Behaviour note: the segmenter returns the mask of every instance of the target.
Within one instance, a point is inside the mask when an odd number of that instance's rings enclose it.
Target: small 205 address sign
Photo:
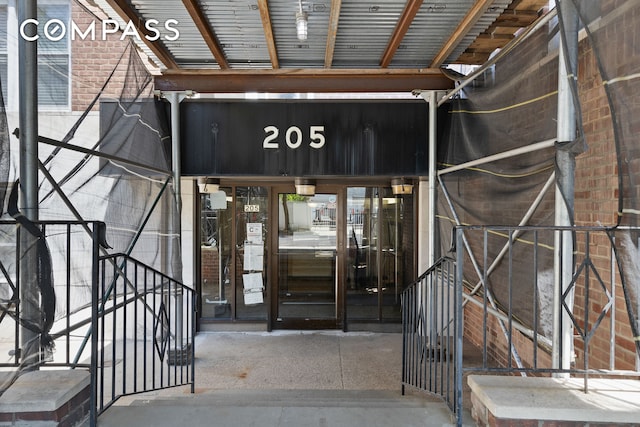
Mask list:
[[[297,149],[306,141],[305,134],[298,126],[291,126],[285,131],[284,140],[287,146],[292,149]],[[265,136],[263,140],[263,149],[280,149],[280,128],[271,125],[264,128]],[[324,133],[325,127],[323,126],[310,126],[308,134],[308,144],[311,148],[318,149],[322,148],[326,142]]]

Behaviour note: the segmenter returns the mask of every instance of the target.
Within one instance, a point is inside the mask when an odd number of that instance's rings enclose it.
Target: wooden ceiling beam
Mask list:
[[[229,65],[222,49],[219,44],[216,36],[202,10],[198,0],[182,0],[185,7],[189,13],[196,26],[213,55],[220,68],[224,70],[229,68]]]
[[[389,41],[381,59],[380,66],[384,68],[389,66],[399,46],[407,32],[420,8],[424,0],[408,0]]]
[[[168,69],[178,69],[179,66],[173,57],[160,41],[151,41],[154,35],[145,26],[145,20],[140,16],[137,13],[125,0],[107,0],[107,2],[112,9],[125,21],[134,23],[141,39],[162,64]]]
[[[261,17],[265,38],[266,43],[273,69],[279,69],[279,64],[278,55],[272,28],[272,23],[270,17],[269,9],[267,0],[258,0],[258,5]]]
[[[490,32],[490,27],[523,27],[527,26],[536,20],[539,16],[536,12],[530,11],[506,10],[503,14],[499,16],[489,28],[486,32]]]
[[[325,52],[325,56],[324,65],[325,68],[330,68],[332,65],[337,35],[342,0],[332,0],[327,37]]]
[[[493,2],[493,0],[477,0],[462,20],[449,38],[444,44],[441,49],[431,62],[430,67],[432,68],[436,68],[440,67],[471,29]]]
[[[156,91],[175,91],[192,90],[199,93],[232,93],[255,92],[280,93],[300,93],[315,92],[319,93],[338,92],[410,92],[415,89],[432,90],[448,90],[454,88],[454,82],[445,76],[440,69],[396,69],[374,70],[346,69],[317,69],[313,70],[291,69],[240,71],[224,71],[210,70],[206,71],[188,70],[174,73],[168,72],[154,78]]]
[[[477,65],[481,65],[485,63],[488,59],[490,55],[487,53],[479,54],[481,53],[473,53],[464,51],[466,52],[460,55],[456,61],[453,61],[454,64]]]
[[[542,14],[548,4],[547,0],[514,0],[492,24],[472,42],[465,52],[456,59],[455,63],[472,64],[479,65],[484,63],[495,49],[501,48],[513,39],[517,30],[530,25]],[[504,44],[499,41],[504,39]]]

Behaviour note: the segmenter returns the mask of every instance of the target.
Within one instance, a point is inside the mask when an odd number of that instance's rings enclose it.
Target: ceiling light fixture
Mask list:
[[[404,178],[394,178],[391,182],[392,191],[394,195],[403,195],[412,194],[413,190],[413,185],[411,181]]]
[[[215,193],[219,191],[219,186],[220,182],[219,179],[207,177],[203,177],[198,179],[198,185],[200,194],[208,194]]]
[[[295,181],[296,194],[302,196],[315,196],[315,181],[311,179],[305,178],[296,178]]]
[[[307,40],[308,25],[307,18],[307,13],[302,11],[302,5],[301,0],[299,0],[299,11],[296,12],[296,22],[297,36],[298,40],[303,41]]]

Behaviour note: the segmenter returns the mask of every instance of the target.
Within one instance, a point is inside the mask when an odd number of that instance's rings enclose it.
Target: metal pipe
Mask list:
[[[19,167],[20,181],[20,211],[29,220],[38,222],[38,146],[37,142],[38,124],[37,61],[37,41],[27,41],[24,37],[18,37],[19,56],[19,126],[23,135],[20,141],[20,163]],[[24,241],[21,247],[25,250],[20,255],[20,314],[25,322],[40,325],[41,321],[38,287],[38,270],[34,239],[27,231],[20,234]],[[27,369],[35,369],[40,360],[39,333],[26,327],[21,327],[21,362],[27,365]],[[18,16],[19,22],[25,22],[29,19],[37,19],[37,0],[17,1]],[[35,26],[27,25],[25,29],[26,37],[36,36]]]
[[[90,380],[91,387],[90,394],[90,427],[97,427],[97,415],[98,379],[97,375],[98,369],[98,333],[99,327],[98,322],[99,318],[98,314],[99,290],[98,286],[99,280],[99,250],[100,252],[98,226],[95,222],[92,231],[92,269],[91,310],[91,330],[96,332],[91,334],[91,350],[90,361],[91,359]],[[75,360],[79,359],[78,355]]]
[[[85,154],[87,155],[85,159],[90,156],[94,156],[98,158],[105,159],[109,161],[117,167],[125,168],[121,164],[137,168],[141,168],[154,173],[165,176],[170,175],[169,171],[132,160],[91,149],[63,142],[50,138],[42,136],[38,136],[38,142],[56,147],[70,150]],[[21,135],[14,132],[14,135],[22,139]]]
[[[178,230],[180,231],[176,250],[172,250],[172,254],[181,253],[181,215],[182,211],[181,190],[181,172],[180,143],[180,104],[185,97],[184,93],[174,91],[166,93],[166,96],[170,103],[172,151],[172,164],[174,187],[175,205],[176,203]],[[177,311],[176,342],[182,349],[183,341],[183,296],[181,291],[176,293],[176,305]]]
[[[171,138],[172,138],[172,165],[174,185],[175,199],[176,206],[178,210],[178,215],[181,214],[181,171],[180,145],[180,104],[186,95],[173,91],[171,92],[167,92],[165,96],[170,103]]]
[[[429,105],[429,150],[428,154],[429,170],[428,169],[429,177],[429,209],[428,226],[429,230],[428,251],[428,258],[430,266],[434,264],[436,260],[435,247],[435,243],[436,235],[435,231],[436,205],[436,187],[437,139],[437,91],[430,91],[428,99]]]
[[[438,170],[437,174],[441,175],[453,172],[504,159],[552,147],[556,144],[556,138],[543,141],[499,153],[474,160],[457,165],[452,166]]]
[[[617,272],[614,246],[615,248],[615,235],[612,241],[612,246],[610,252],[610,265],[611,301],[614,301],[614,305],[612,310],[610,310],[610,323],[609,327],[610,341],[609,355],[610,353],[609,367],[610,371],[615,369],[616,347],[615,339],[616,315],[615,303],[616,299],[616,270]],[[638,360],[638,356],[636,354],[636,361]],[[636,363],[636,370],[638,370],[638,366]]]
[[[464,234],[463,230],[459,229],[455,233],[456,245],[456,279],[454,300],[454,304],[456,312],[454,317],[455,345],[455,366],[454,370],[455,382],[454,392],[455,396],[455,409],[457,421],[457,426],[462,426],[463,416],[463,355],[464,335],[463,312],[463,306],[462,302],[463,296],[463,286],[464,268],[462,260],[464,259],[463,238]]]
[[[562,143],[572,143],[576,136],[576,116],[570,80],[577,79],[578,37],[578,15],[572,1],[563,0],[558,2],[561,21],[561,41],[559,51],[557,138]],[[553,368],[568,368],[572,355],[572,329],[570,315],[562,310],[561,298],[571,283],[573,272],[573,240],[571,231],[556,232],[555,241],[554,272],[554,319],[552,362]],[[556,192],[555,225],[573,227],[575,156],[570,149],[557,149],[556,154]],[[572,307],[574,295],[569,295],[568,307]]]

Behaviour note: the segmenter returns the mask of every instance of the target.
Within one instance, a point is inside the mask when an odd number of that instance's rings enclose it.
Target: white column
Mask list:
[[[419,203],[418,212],[418,233],[419,237],[418,246],[418,274],[420,274],[435,263],[437,250],[436,245],[436,202],[437,180],[437,112],[438,102],[437,98],[438,94],[436,91],[427,91],[419,93],[428,103],[429,107],[428,116],[428,123],[429,127],[428,136],[428,181],[420,181],[418,188]]]

